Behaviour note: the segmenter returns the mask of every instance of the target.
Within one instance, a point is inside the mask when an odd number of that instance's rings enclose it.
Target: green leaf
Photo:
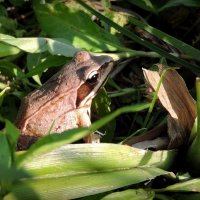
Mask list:
[[[23,75],[24,74],[20,68],[16,65],[11,62],[4,60],[0,60],[0,69],[1,73],[9,77],[10,78],[17,77],[17,78]]]
[[[124,89],[119,88],[118,90],[109,92],[108,95],[110,98],[113,98],[126,95],[130,94],[134,95],[138,93],[136,92],[143,91],[144,91],[144,88],[122,88]]]
[[[10,148],[13,154],[15,152],[18,138],[20,134],[19,128],[18,130],[9,120],[6,120],[5,132],[9,142]]]
[[[150,166],[159,166],[168,167],[173,160],[176,153],[175,151],[161,151],[153,152],[134,148],[123,145],[109,144],[72,144],[63,146],[60,148],[50,152],[45,155],[37,156],[32,154],[32,159],[26,160],[22,163],[19,163],[18,168],[25,170],[30,177],[12,187],[11,193],[6,196],[5,199],[12,199],[15,195],[20,199],[28,198],[26,192],[30,193],[30,198],[37,199],[37,197],[43,199],[59,199],[64,196],[68,198],[76,198],[112,190],[118,188],[153,178],[163,173],[169,173],[157,168],[145,167],[145,165]],[[141,168],[138,166],[144,166]]]
[[[38,37],[22,38],[16,38],[8,35],[2,34],[0,34],[0,41],[4,43],[12,45],[18,48],[23,51],[25,51],[31,53],[38,53],[48,51],[53,55],[62,55],[68,57],[72,57],[78,49],[67,43],[66,44],[66,40],[53,39],[47,38]]]
[[[172,195],[173,198],[177,200],[196,200],[200,199],[200,193],[180,193]]]
[[[145,40],[139,37],[135,34],[127,29],[120,26],[112,21],[108,18],[104,16],[86,4],[81,0],[75,0],[79,3],[85,8],[93,14],[109,25],[113,27],[131,39],[145,47],[154,51],[174,62],[175,62],[185,67],[195,71],[198,72],[200,71],[200,67],[192,64],[171,54],[170,54],[161,48],[148,41]]]
[[[17,27],[16,24],[17,26],[16,20],[9,18],[6,16],[4,16],[0,15],[1,33],[8,33],[15,34],[16,28]]]
[[[127,168],[127,169],[135,167],[143,166],[151,166],[158,167],[164,169],[168,169],[172,163],[176,155],[176,151],[160,151],[154,152],[135,148],[124,145],[113,144],[103,143],[98,144],[68,144],[42,155],[38,156],[31,156],[33,157],[22,164],[16,166],[26,171],[31,177],[40,178],[65,176],[69,176],[87,173],[101,172],[111,170],[113,171]]]
[[[11,4],[12,4],[17,7],[17,6],[21,6],[27,2],[23,0],[9,0]]]
[[[56,148],[65,144],[74,142],[82,138],[91,132],[89,130],[88,128],[79,128],[77,129],[73,129],[66,131],[62,132],[62,134],[51,134],[44,137],[39,140],[28,149],[25,153],[20,155],[17,157],[17,161],[18,165],[21,165],[31,159],[38,156],[50,151]]]
[[[153,200],[155,196],[155,193],[152,191],[148,191],[141,189],[136,190],[130,189],[128,190],[127,190],[119,192],[115,192],[105,196],[106,197],[101,198],[101,200],[124,200],[122,199],[131,200]]]
[[[170,191],[171,192],[200,192],[200,178],[195,178],[197,179],[194,179],[187,181],[179,183],[174,184],[162,189],[158,189],[157,191],[162,192]]]
[[[150,0],[127,0],[131,3],[143,9],[151,12],[157,14],[162,11],[169,8],[174,7],[181,6],[196,7],[200,7],[200,3],[199,0],[168,0],[164,1]]]
[[[156,3],[152,3],[151,0],[128,0],[129,2],[143,9],[157,14],[157,8],[155,4]]]
[[[11,155],[11,154],[8,142],[6,136],[3,132],[0,132],[0,166],[8,168],[11,166],[11,160],[12,162]]]
[[[105,88],[102,88],[98,93],[98,95],[93,99],[92,104],[92,114],[93,112],[94,116],[98,116],[98,118],[102,118],[103,117],[109,113],[111,112],[110,107],[111,101],[106,92]],[[105,142],[111,142],[113,138],[116,124],[115,125],[115,120],[113,120],[105,126],[100,129],[99,131],[102,133],[103,133],[102,140],[100,141]]]
[[[128,169],[122,169],[115,171],[99,172],[87,174],[82,174],[71,176],[66,176],[54,178],[38,179],[27,179],[13,186],[10,193],[4,197],[4,200],[19,199],[21,200],[26,199],[40,199],[44,200],[65,199],[72,199],[87,196],[104,192],[116,189],[122,187],[138,183],[147,180],[152,179],[163,174],[167,174],[169,172],[156,168],[148,167],[138,168]]]
[[[40,199],[44,200],[49,199],[47,200],[60,199],[71,199],[78,198],[103,192],[112,190],[137,183],[147,180],[155,178],[155,177],[163,174],[167,174],[169,172],[156,168],[147,167],[145,168],[122,169],[114,171],[99,173],[98,172],[89,174],[77,174],[73,176],[66,176],[54,178],[38,179],[28,179],[18,183],[13,186],[10,193],[4,197],[4,200],[8,200],[21,199],[19,200],[28,199]]]
[[[0,106],[1,108],[4,98],[9,91],[10,91],[10,87],[5,87],[0,93]]]
[[[197,109],[197,119],[195,123],[193,124],[197,127],[192,129],[195,129],[191,131],[195,131],[196,128],[196,133],[193,132],[191,136],[190,140],[193,139],[193,140],[188,149],[188,151],[186,155],[187,165],[188,163],[190,173],[191,173],[196,176],[200,174],[199,168],[200,160],[199,156],[200,150],[199,146],[200,144],[200,78],[196,78],[196,93],[197,99],[196,103]]]
[[[21,51],[19,49],[13,46],[6,44],[5,44],[1,42],[0,43],[0,57],[10,56],[11,55],[15,55],[19,53]]]
[[[3,194],[10,184],[10,170],[12,163],[12,157],[11,152],[8,141],[6,136],[3,131],[2,133],[0,130],[0,192],[1,192],[0,194]]]
[[[111,121],[111,120],[124,113],[133,112],[138,112],[145,109],[149,108],[150,104],[148,103],[140,103],[130,106],[125,106],[114,111],[110,114],[99,120],[91,125],[90,128],[91,131],[89,132],[93,132],[106,124]]]
[[[41,54],[28,54],[27,57],[27,66],[29,70],[30,72],[30,70],[35,68],[35,67],[38,63],[40,59]],[[39,73],[32,76],[32,77],[35,82],[39,85],[41,86],[42,84],[40,80],[40,78]]]
[[[196,7],[200,7],[200,3],[199,0],[169,0],[166,4],[159,9],[159,12],[164,10],[168,8],[180,6]]]
[[[23,78],[26,78],[31,77],[35,75],[40,74],[46,70],[47,69],[51,67],[55,67],[63,65],[66,63],[67,63],[67,61],[66,57],[58,56],[49,56],[47,57],[38,63],[35,64],[35,68],[32,68],[28,73],[23,76]],[[34,54],[30,56],[35,60],[34,58],[35,58]],[[34,64],[33,62],[32,65]]]
[[[119,42],[116,37],[107,32],[92,21],[88,14],[87,14],[80,9],[75,7],[70,6],[70,3],[64,4],[61,2],[57,2],[49,4],[42,4],[37,1],[35,1],[34,9],[39,22],[43,30],[50,36],[56,38],[63,38],[67,40],[69,44],[70,44],[77,48],[83,48],[93,52],[112,51],[116,51],[122,48],[122,46]]]

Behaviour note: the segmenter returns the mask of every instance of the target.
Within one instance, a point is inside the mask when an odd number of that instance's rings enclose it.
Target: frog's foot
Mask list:
[[[100,138],[102,137],[98,134],[92,133],[90,134],[85,137],[84,138],[85,143],[100,143]]]
[[[27,150],[30,146],[38,140],[38,137],[34,136],[24,135],[20,135],[17,146],[17,150],[19,151],[23,150]]]

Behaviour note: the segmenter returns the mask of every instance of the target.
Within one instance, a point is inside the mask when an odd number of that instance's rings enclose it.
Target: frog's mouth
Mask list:
[[[113,62],[111,62],[106,65],[101,67],[100,75],[100,79],[96,84],[92,85],[91,85],[87,83],[82,84],[80,88],[79,88],[77,92],[77,96],[76,107],[78,108],[88,106],[90,106],[93,98],[95,97],[98,92],[103,86],[106,82],[108,78],[110,73],[111,73],[113,66]]]

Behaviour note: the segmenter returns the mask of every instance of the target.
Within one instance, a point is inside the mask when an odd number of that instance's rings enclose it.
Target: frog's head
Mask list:
[[[108,56],[103,55],[101,56],[96,56],[92,55],[85,51],[81,51],[77,53],[76,53],[74,57],[74,61],[76,64],[76,72],[75,72],[77,76],[80,81],[80,85],[77,91],[77,95],[76,106],[78,107],[82,107],[86,105],[91,103],[92,100],[97,93],[99,89],[103,86],[109,75],[113,67],[114,62],[112,58]]]

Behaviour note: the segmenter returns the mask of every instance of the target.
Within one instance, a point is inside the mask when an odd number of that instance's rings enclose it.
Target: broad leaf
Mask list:
[[[40,37],[20,38],[16,38],[8,35],[2,34],[0,34],[0,41],[4,43],[9,44],[18,48],[23,51],[31,53],[38,53],[48,51],[53,55],[62,55],[68,57],[72,57],[74,54],[78,49],[74,48],[73,46],[68,44],[65,40],[56,39],[44,38]]]
[[[70,176],[79,174],[99,172],[103,172],[109,170],[113,171],[128,168],[126,169],[142,166],[153,166],[158,167],[164,169],[168,169],[174,159],[176,155],[176,151],[160,151],[154,152],[135,148],[125,145],[121,145],[105,143],[101,143],[99,144],[68,144],[42,155],[38,156],[32,156],[32,159],[17,167],[26,171],[30,176],[34,176],[36,178],[40,178],[66,176]]]
[[[72,199],[87,196],[104,192],[116,189],[122,187],[138,183],[147,180],[152,179],[163,174],[167,174],[168,172],[157,168],[147,167],[141,168],[137,168],[129,169],[121,169],[117,171],[98,172],[89,174],[81,174],[73,176],[66,176],[54,178],[38,179],[27,179],[13,186],[10,193],[4,197],[4,200],[17,199],[23,200],[27,199],[31,200],[40,199],[44,200],[65,199]]]
[[[101,28],[95,23],[91,19],[88,14],[79,9],[70,6],[70,3],[65,4],[56,2],[56,3],[47,4],[42,4],[35,1],[34,9],[40,25],[45,32],[50,36],[56,38],[63,38],[69,42],[72,45],[77,48],[83,48],[94,52],[111,51],[115,51],[121,49],[121,45],[115,36],[112,35],[108,32]]]

